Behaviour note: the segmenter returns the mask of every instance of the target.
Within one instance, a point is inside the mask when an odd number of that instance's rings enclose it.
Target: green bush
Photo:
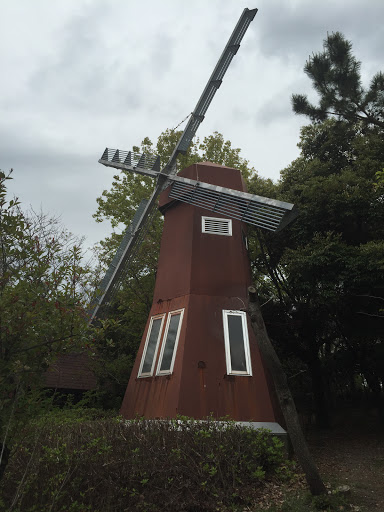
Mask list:
[[[222,510],[250,503],[265,479],[283,477],[289,473],[289,463],[285,460],[282,442],[265,430],[254,431],[229,422],[215,422],[211,420],[200,422],[188,419],[174,420],[141,420],[127,421],[117,418],[98,419],[96,411],[88,410],[80,421],[75,412],[52,415],[29,425],[13,449],[10,461],[0,487],[4,510],[11,508],[16,512],[38,512],[48,510],[52,512],[99,512],[132,510],[145,511],[207,511]]]

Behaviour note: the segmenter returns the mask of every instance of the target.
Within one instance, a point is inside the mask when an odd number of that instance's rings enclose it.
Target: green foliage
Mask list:
[[[282,172],[278,190],[279,198],[293,203],[299,208],[299,217],[294,223],[276,236],[256,232],[259,252],[255,254],[254,263],[257,270],[269,275],[260,290],[271,299],[262,311],[270,334],[278,346],[289,375],[300,375],[291,384],[300,393],[306,385],[311,384],[312,405],[326,425],[326,402],[337,395],[353,394],[357,389],[353,384],[359,374],[367,381],[370,390],[379,389],[383,373],[382,365],[374,363],[374,356],[382,346],[382,301],[384,286],[384,222],[383,193],[377,183],[377,173],[384,165],[384,147],[382,135],[376,128],[366,132],[360,126],[328,119],[323,123],[302,127],[300,143],[301,156]]]
[[[28,378],[29,384],[41,371],[42,365],[47,365],[52,347],[65,344],[67,350],[82,335],[84,328],[83,305],[86,299],[84,292],[86,270],[81,265],[81,249],[72,236],[60,227],[56,221],[39,214],[26,215],[20,209],[17,200],[7,201],[5,181],[11,178],[3,176],[0,180],[0,219],[1,225],[0,266],[0,365],[0,381],[3,385],[11,371],[15,382]]]
[[[331,493],[325,495],[312,497],[312,503],[315,509],[316,510],[325,511],[329,512],[337,510],[343,510],[346,506],[346,501],[345,497],[341,494],[331,492]]]
[[[56,413],[34,422],[21,434],[19,443],[14,447],[10,462],[0,488],[6,508],[13,502],[13,510],[27,512],[38,510],[64,511],[71,510],[113,511],[128,510],[218,510],[228,510],[233,506],[243,506],[253,500],[265,479],[281,479],[287,472],[282,443],[265,430],[255,431],[237,426],[229,422],[196,421],[189,419],[165,421],[123,421],[118,418],[96,419],[94,410],[83,416],[80,421],[76,416]]]
[[[384,129],[384,73],[378,72],[371,80],[370,87],[366,90],[362,87],[360,69],[361,64],[356,59],[352,53],[352,44],[339,32],[329,34],[324,42],[324,52],[313,54],[305,64],[304,71],[311,80],[314,88],[320,97],[319,107],[312,105],[308,100],[306,95],[296,94],[292,96],[293,111],[297,114],[303,114],[309,117],[312,121],[321,122],[332,116],[340,120],[351,122],[361,121],[368,126],[376,126]]]
[[[38,390],[44,383],[44,372],[59,353],[79,349],[87,341],[85,312],[88,269],[82,266],[82,255],[80,242],[64,229],[57,220],[34,212],[23,213],[17,199],[8,200],[6,185],[11,176],[0,172],[0,386],[1,390],[0,401],[0,462],[7,450],[6,445],[18,427],[39,409],[45,407],[45,396]]]
[[[377,178],[376,188],[382,192],[384,192],[384,169],[381,170],[376,172],[376,180]],[[381,197],[383,197],[382,195]]]

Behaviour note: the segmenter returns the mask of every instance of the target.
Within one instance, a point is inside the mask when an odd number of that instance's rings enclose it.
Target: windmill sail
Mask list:
[[[281,201],[226,188],[174,175],[170,175],[162,187],[173,184],[168,197],[187,203],[245,222],[260,228],[272,231],[279,231],[297,216],[297,212],[293,204]],[[125,152],[118,150],[112,150],[107,148],[99,162],[107,166],[117,167],[112,157],[119,151],[119,155]],[[154,174],[159,175],[149,166],[139,172],[150,176]],[[131,171],[130,166],[120,163],[119,169]],[[155,157],[151,157],[153,162]]]
[[[139,223],[148,205],[149,200],[143,199],[135,213],[135,214],[131,223],[125,232],[119,247],[114,256],[104,277],[101,281],[98,290],[98,297],[95,298],[90,309],[90,321],[91,323],[97,314],[101,318],[101,306],[110,302],[111,298],[117,291],[119,287],[119,277],[123,277],[121,272],[117,272],[118,269],[122,267],[126,260],[128,255],[133,256],[133,250],[127,255],[127,248],[131,245]]]
[[[220,86],[223,78],[234,56],[237,52],[243,37],[249,25],[257,13],[257,9],[250,10],[246,8],[243,12],[199,100],[185,129],[168,162],[162,170],[158,173],[159,161],[149,163],[145,158],[139,159],[137,163],[132,161],[132,154],[118,150],[105,150],[102,157],[99,161],[105,165],[121,169],[137,172],[158,177],[156,187],[149,201],[145,207],[134,229],[133,234],[124,248],[116,268],[110,274],[109,282],[105,279],[105,289],[91,315],[90,322],[91,324],[104,306],[111,302],[118,289],[122,279],[127,271],[129,262],[138,245],[140,238],[144,236],[145,228],[153,214],[158,196],[170,183],[169,177],[176,175],[176,162],[178,154],[186,152],[217,90]]]
[[[249,9],[245,8],[233,32],[230,37],[218,62],[195,108],[189,121],[176,146],[166,167],[172,172],[173,166],[179,153],[186,153],[197,130],[200,124],[204,119],[205,114],[217,90],[221,84],[224,76],[234,56],[237,52],[244,35],[249,25],[257,13],[257,9]]]
[[[144,153],[140,154],[129,151],[125,151],[117,149],[106,148],[104,151],[102,156],[98,161],[104,165],[122,170],[132,171],[144,175],[154,177],[158,177],[160,170],[160,157],[158,156]]]
[[[140,204],[134,215],[132,222],[125,232],[119,247],[115,254],[111,263],[103,279],[100,284],[100,288],[104,293],[107,287],[107,286],[123,255],[126,248],[134,233],[136,227],[140,218],[144,211],[148,203],[148,199],[143,199]]]
[[[289,222],[295,218],[297,214],[293,204],[281,201],[226,188],[177,176],[176,175],[168,197],[235,219],[245,222],[254,226],[272,231],[278,231]]]

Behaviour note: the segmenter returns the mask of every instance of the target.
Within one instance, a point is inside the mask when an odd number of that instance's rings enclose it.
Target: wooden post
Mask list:
[[[253,285],[248,288],[249,298],[249,312],[253,330],[255,334],[258,345],[265,364],[271,375],[277,396],[286,424],[289,436],[295,453],[304,473],[312,495],[326,494],[326,489],[316,466],[310,453],[299,422],[295,404],[288,386],[287,379],[284,371],[267,333],[258,302],[256,289]]]

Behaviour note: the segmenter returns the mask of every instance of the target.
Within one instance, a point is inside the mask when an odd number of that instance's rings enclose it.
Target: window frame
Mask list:
[[[170,311],[167,316],[167,321],[162,338],[161,345],[160,353],[158,359],[157,365],[156,376],[171,375],[173,371],[178,345],[183,320],[184,312],[184,308],[176,310]],[[169,329],[170,323],[172,316],[176,315],[180,313],[180,318],[177,331],[176,336],[171,362],[169,370],[160,370],[163,358],[166,343]]]
[[[158,352],[159,344],[162,338],[164,324],[164,320],[166,316],[166,312],[152,317],[151,318],[147,333],[146,339],[140,364],[137,378],[142,378],[149,377],[153,376],[157,358]],[[161,318],[161,322],[159,332],[156,343],[150,372],[142,373],[143,368],[148,346],[151,332],[154,321]]]
[[[202,233],[207,234],[225,236],[232,236],[232,219],[222,218],[210,217],[206,216],[202,216]],[[205,228],[206,228],[206,221],[207,219],[215,221],[226,222],[227,222],[228,226],[228,233],[224,233],[207,231]]]
[[[247,318],[245,311],[233,310],[223,310],[223,319],[224,335],[225,353],[226,361],[227,375],[246,376],[252,376],[252,365],[251,361],[249,340]],[[240,316],[242,320],[243,335],[244,351],[246,367],[246,371],[240,371],[232,369],[231,360],[231,347],[230,343],[229,334],[228,317],[231,315],[236,316]]]

